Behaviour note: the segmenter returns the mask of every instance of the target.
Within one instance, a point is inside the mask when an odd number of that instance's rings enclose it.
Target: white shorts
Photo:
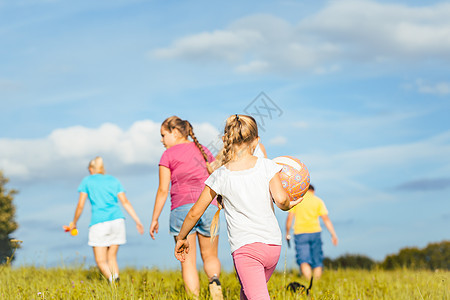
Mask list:
[[[123,218],[120,218],[115,220],[99,223],[92,225],[89,229],[89,238],[88,245],[95,247],[108,247],[112,245],[120,245],[126,243],[126,235],[125,222]]]

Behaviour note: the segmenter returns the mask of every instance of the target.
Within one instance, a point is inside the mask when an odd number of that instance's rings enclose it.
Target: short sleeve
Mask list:
[[[270,180],[274,177],[274,175],[280,171],[281,171],[282,167],[282,166],[269,159],[261,158],[258,159],[263,159],[265,163],[265,170],[267,179]]]
[[[87,178],[89,177],[85,177],[80,184],[78,188],[78,192],[82,192],[87,194],[88,193],[87,182]]]
[[[206,179],[205,184],[206,185],[210,187],[216,194],[221,194],[222,192],[221,187],[220,176],[221,170],[219,169],[215,171]]]
[[[265,156],[261,148],[259,143],[258,143],[254,150],[253,155],[260,158],[265,158]]]
[[[125,190],[123,186],[119,180],[117,179],[116,178],[117,190],[118,191],[117,194],[118,194],[122,192],[126,193],[125,192]]]
[[[328,215],[328,211],[323,201],[319,198],[320,200],[319,211],[319,215],[321,216]]]
[[[162,155],[161,159],[160,160],[159,165],[162,166],[169,168],[170,168],[170,160],[169,155],[167,151],[167,149]]]

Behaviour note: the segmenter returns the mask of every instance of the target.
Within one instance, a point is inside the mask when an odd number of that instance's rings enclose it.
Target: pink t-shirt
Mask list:
[[[171,199],[171,210],[183,205],[196,202],[205,186],[204,182],[209,176],[204,158],[194,142],[175,145],[171,147],[164,152],[160,160],[159,165],[169,168],[171,175],[171,187],[170,191]],[[215,160],[215,158],[207,148],[203,146],[204,149],[208,157],[208,161],[211,162]],[[217,205],[215,199],[212,204]]]

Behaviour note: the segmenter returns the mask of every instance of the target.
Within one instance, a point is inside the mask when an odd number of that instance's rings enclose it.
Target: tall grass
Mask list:
[[[85,269],[80,267],[60,268],[47,268],[29,267],[11,268],[3,265],[0,269],[0,299],[190,299],[185,293],[181,275],[178,270],[170,271],[162,271],[155,269],[147,269],[139,270],[128,268],[121,271],[121,280],[119,285],[111,285],[101,276],[96,268]],[[413,271],[404,269],[394,271],[326,270],[320,282],[315,280],[310,298],[303,294],[294,294],[284,288],[288,283],[294,281],[307,285],[307,281],[299,277],[296,271],[279,272],[274,274],[268,284],[271,299],[409,299],[450,299],[450,272]],[[239,293],[240,285],[233,271],[220,275],[225,299],[239,299]],[[201,290],[200,299],[209,299],[208,284],[206,276],[201,273]]]

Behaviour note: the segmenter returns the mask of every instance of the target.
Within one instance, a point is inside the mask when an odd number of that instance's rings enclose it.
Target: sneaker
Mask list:
[[[223,300],[223,296],[222,291],[221,284],[217,276],[213,276],[210,281],[209,286],[209,288],[210,294],[213,300]]]
[[[112,279],[114,280],[109,280],[109,282],[112,286],[116,287],[118,286],[120,282],[120,278],[118,277],[116,278]]]

